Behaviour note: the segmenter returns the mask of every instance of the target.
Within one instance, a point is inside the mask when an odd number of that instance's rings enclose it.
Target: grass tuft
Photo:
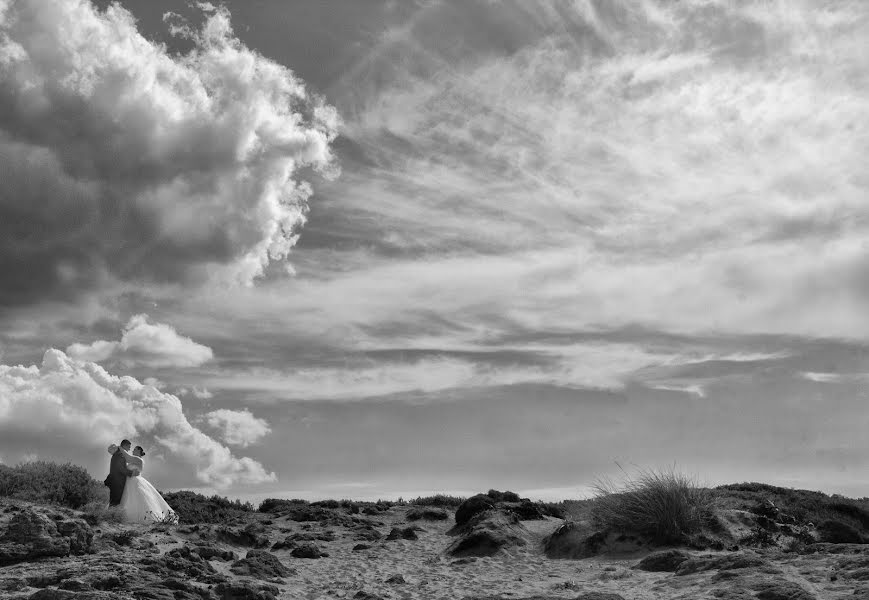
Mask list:
[[[692,535],[699,534],[713,515],[712,506],[713,497],[707,489],[699,487],[695,479],[668,468],[668,470],[640,470],[635,477],[626,479],[620,487],[605,479],[595,483],[595,497],[591,507],[591,516],[596,525],[605,529],[620,532],[631,532],[649,537],[655,543],[664,544],[685,543]]]

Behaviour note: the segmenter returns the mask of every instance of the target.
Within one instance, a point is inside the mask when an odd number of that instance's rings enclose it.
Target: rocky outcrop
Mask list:
[[[455,515],[455,521],[458,526],[464,525],[475,515],[485,511],[495,509],[495,501],[486,494],[478,494],[465,500],[457,509]]]
[[[691,557],[683,551],[673,549],[654,553],[647,556],[631,568],[645,571],[654,572],[675,572],[679,566]]]
[[[742,553],[722,555],[717,556],[713,555],[694,557],[684,561],[678,566],[675,572],[677,576],[683,576],[711,570],[717,570],[721,571],[756,567],[767,566],[766,561],[757,555]]]
[[[275,555],[263,550],[250,550],[244,559],[237,561],[231,566],[231,570],[234,574],[250,576],[259,579],[271,579],[285,577],[295,574],[295,571],[286,567]]]
[[[302,543],[291,552],[291,555],[296,558],[311,559],[316,559],[330,556],[329,554],[321,551],[314,543]]]
[[[219,540],[235,545],[256,548],[263,548],[269,546],[269,540],[262,525],[255,523],[249,525],[243,529],[223,527],[217,530],[217,536]]]
[[[274,600],[279,593],[278,587],[271,585],[247,581],[235,581],[217,584],[214,589],[214,594],[218,600]]]
[[[60,557],[72,554],[79,555],[89,552],[92,548],[93,531],[85,521],[80,519],[66,519],[59,515],[54,520],[45,514],[29,508],[25,508],[19,511],[11,518],[6,530],[0,538],[0,566],[45,557]]]
[[[544,541],[544,553],[548,558],[569,559],[581,559],[597,555],[605,545],[608,536],[603,532],[597,532],[590,534],[582,529],[577,523],[569,521],[560,526],[549,536]]]
[[[508,512],[497,510],[490,510],[477,514],[462,526],[454,528],[451,533],[459,537],[447,549],[448,554],[455,557],[484,556],[491,556],[506,548],[514,546],[523,546],[527,544],[528,532],[521,524],[517,516]]]
[[[422,528],[411,526],[410,527],[400,528],[392,528],[386,539],[388,541],[401,539],[406,540],[418,540],[417,531],[422,531]]]

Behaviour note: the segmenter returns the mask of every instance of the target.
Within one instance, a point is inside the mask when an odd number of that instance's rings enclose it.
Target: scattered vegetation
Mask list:
[[[309,504],[308,500],[296,499],[285,499],[267,498],[261,502],[257,510],[262,513],[277,513],[297,508],[300,506],[305,506]]]
[[[84,468],[69,463],[61,464],[44,461],[36,461],[20,464],[14,467],[0,465],[0,496],[41,503],[61,505],[73,509],[78,509],[90,503],[108,503],[108,489],[102,484],[93,479]]]
[[[83,514],[83,518],[91,525],[98,525],[102,523],[123,523],[126,519],[125,514],[120,507],[108,505],[108,498],[91,502],[80,508]]]
[[[431,496],[419,497],[409,501],[409,504],[419,506],[430,506],[451,508],[455,508],[462,504],[467,498],[440,494]]]
[[[846,531],[852,539],[869,538],[869,498],[851,499],[836,495],[831,496],[818,491],[799,490],[752,482],[719,486],[712,491],[722,505],[746,510],[766,517],[765,511],[771,506],[777,514],[784,515],[795,525],[803,526],[810,523],[816,526],[823,537],[830,536],[830,542],[843,536]],[[774,520],[783,521],[780,516]]]
[[[442,509],[430,507],[423,507],[419,508],[413,508],[408,511],[405,518],[409,521],[424,520],[435,521],[448,519],[448,513]]]
[[[694,479],[671,470],[641,470],[636,477],[627,479],[620,488],[607,481],[598,482],[595,487],[596,495],[591,508],[591,516],[596,525],[608,530],[634,533],[647,536],[656,543],[665,544],[687,542],[691,536],[700,534],[713,517],[712,504],[713,496],[708,489],[699,487]]]
[[[254,511],[252,503],[232,500],[216,495],[208,497],[189,491],[163,493],[165,500],[183,523],[223,523],[231,519]]]

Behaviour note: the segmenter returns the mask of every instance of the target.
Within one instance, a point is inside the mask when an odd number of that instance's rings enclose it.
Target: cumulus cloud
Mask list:
[[[183,387],[178,390],[178,395],[183,396],[191,395],[194,397],[201,400],[207,400],[213,398],[213,393],[209,391],[206,387],[198,386],[194,386],[190,388]]]
[[[87,0],[0,0],[0,270],[5,274],[0,303],[7,305],[97,286],[112,280],[187,281],[209,278],[246,283],[263,274],[270,262],[286,258],[304,222],[311,185],[296,178],[300,168],[312,167],[328,174],[333,170],[330,143],[336,135],[337,112],[310,94],[290,70],[250,50],[234,37],[226,9],[210,10],[201,31],[190,31],[195,47],[185,55],[174,55],[141,35],[131,14],[115,3],[101,13]]]
[[[140,314],[132,317],[125,327],[120,341],[97,340],[89,344],[74,343],[67,348],[67,354],[74,359],[94,362],[115,361],[128,366],[167,367],[197,367],[214,358],[212,348],[197,343],[188,337],[180,336],[171,325],[148,322],[148,315]]]
[[[212,428],[219,431],[223,440],[228,444],[245,448],[257,442],[271,432],[269,424],[263,419],[257,418],[248,410],[235,411],[224,409],[208,412],[204,417],[207,424]]]
[[[41,367],[0,365],[0,434],[26,434],[37,444],[58,437],[69,440],[87,450],[99,451],[105,447],[106,441],[126,437],[163,450],[169,455],[172,461],[191,471],[196,480],[205,485],[222,488],[235,484],[253,484],[274,481],[276,476],[252,458],[234,456],[228,448],[192,425],[184,414],[180,400],[174,395],[164,393],[129,376],[114,376],[95,363],[83,363],[72,360],[62,351],[51,349],[45,353]]]

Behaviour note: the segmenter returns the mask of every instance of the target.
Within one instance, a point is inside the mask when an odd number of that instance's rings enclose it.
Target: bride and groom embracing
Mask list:
[[[145,450],[140,446],[136,446],[131,453],[131,441],[124,439],[119,446],[113,444],[108,447],[108,451],[111,455],[109,474],[104,482],[109,489],[110,495],[109,506],[119,506],[123,511],[128,522],[160,522],[177,520],[177,516],[153,485],[140,475],[144,468]]]

